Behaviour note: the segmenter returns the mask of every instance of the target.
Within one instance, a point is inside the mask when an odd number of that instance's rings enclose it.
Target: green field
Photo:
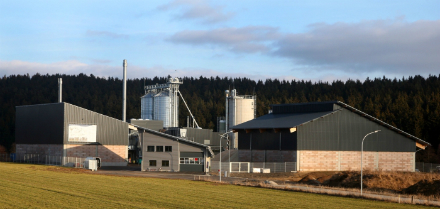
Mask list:
[[[398,208],[427,207],[366,200],[287,191],[229,185],[221,185],[216,183],[182,180],[173,180],[149,178],[127,177],[110,176],[89,174],[78,172],[79,170],[46,166],[23,164],[0,163],[0,208],[376,208]]]

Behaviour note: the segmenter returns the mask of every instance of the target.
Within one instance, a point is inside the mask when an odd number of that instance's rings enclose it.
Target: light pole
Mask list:
[[[363,161],[363,143],[366,137],[371,134],[379,132],[381,130],[378,130],[374,131],[365,135],[362,141],[361,148],[361,186],[360,184],[361,188],[361,197],[363,194],[363,165],[362,167]]]
[[[233,132],[232,131],[230,132],[226,132],[226,133],[219,135],[221,136],[220,141],[220,149],[219,147],[220,152],[219,167],[219,180],[221,183],[221,170],[222,172],[221,168],[222,156],[221,158],[222,148],[221,143],[222,139],[224,136],[225,134],[227,139],[228,139],[228,137],[229,133]]]

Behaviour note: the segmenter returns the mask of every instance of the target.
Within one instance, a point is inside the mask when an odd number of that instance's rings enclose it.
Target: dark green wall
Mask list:
[[[346,109],[343,109],[330,115],[308,123],[298,127],[298,150],[306,150],[359,151],[361,150],[361,143],[364,136],[369,133],[376,130],[381,130],[380,132],[370,135],[365,139],[364,146],[364,151],[380,151],[403,152],[414,152],[416,148],[415,141],[388,129],[368,119]]]

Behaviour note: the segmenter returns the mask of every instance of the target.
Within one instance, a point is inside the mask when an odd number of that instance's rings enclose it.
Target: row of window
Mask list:
[[[204,164],[204,158],[180,158],[180,164]],[[152,167],[156,167],[157,165],[157,160],[149,160],[149,166]],[[162,167],[169,167],[169,160],[162,160]]]
[[[157,166],[156,160],[149,160],[149,165],[150,167],[154,167]],[[162,160],[162,167],[169,167],[169,160]]]
[[[180,164],[204,164],[204,158],[196,158],[198,157],[193,158],[189,157],[184,157],[186,158],[180,158]]]
[[[165,147],[165,152],[172,152],[172,146],[152,146],[147,146],[147,152],[164,152],[164,147]]]

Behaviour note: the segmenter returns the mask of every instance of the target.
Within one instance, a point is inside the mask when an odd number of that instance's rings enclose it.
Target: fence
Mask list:
[[[14,154],[0,154],[0,162],[10,162],[21,163],[36,164],[51,165],[71,167],[78,168],[83,168],[84,166],[84,162],[86,158],[72,157],[57,156],[51,155],[29,154],[18,154],[12,153]]]
[[[416,162],[416,169],[421,172],[440,172],[440,164],[426,163],[420,162]]]
[[[288,172],[292,172],[297,171],[296,168],[296,162],[286,162],[282,163],[272,162],[242,162],[239,164],[236,162],[222,162],[221,165],[222,171],[242,172],[246,172],[249,170],[251,173],[253,170],[253,168],[261,168],[270,169],[270,172],[273,173]],[[219,162],[217,161],[211,161],[210,171],[217,172],[219,169]]]

